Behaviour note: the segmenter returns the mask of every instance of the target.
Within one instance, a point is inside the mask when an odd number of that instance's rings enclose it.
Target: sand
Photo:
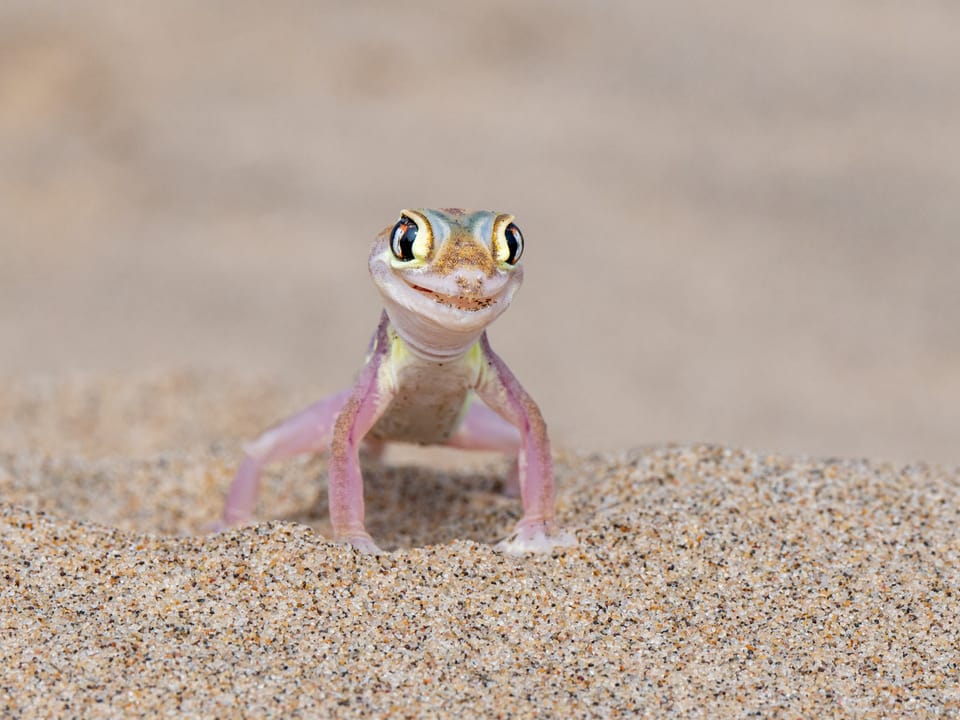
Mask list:
[[[368,464],[365,470],[371,532],[390,552],[373,558],[326,541],[323,458],[307,458],[274,468],[267,479],[257,524],[217,535],[203,535],[203,525],[216,517],[240,444],[258,413],[284,413],[299,395],[249,378],[181,373],[8,382],[0,386],[0,707],[7,717],[404,717],[610,717],[629,712],[644,716],[960,716],[960,472],[930,465],[897,466],[869,461],[791,457],[710,445],[646,447],[606,455],[557,451],[560,519],[579,537],[580,547],[548,557],[512,558],[490,549],[518,517],[517,503],[498,494],[505,462],[494,459],[468,469],[433,469],[427,464]]]

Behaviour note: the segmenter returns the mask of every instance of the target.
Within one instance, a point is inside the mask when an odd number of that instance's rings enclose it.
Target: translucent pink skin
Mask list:
[[[388,240],[386,231],[380,235],[371,255],[371,272],[387,306],[375,335],[367,362],[352,388],[326,398],[274,426],[245,448],[246,455],[230,488],[222,516],[224,527],[250,521],[256,503],[263,466],[305,452],[329,451],[329,507],[334,539],[370,553],[380,552],[364,526],[363,484],[359,461],[360,444],[394,400],[394,388],[382,382],[381,368],[389,360],[390,332],[398,333],[411,352],[440,374],[444,364],[428,364],[447,361],[479,342],[482,364],[472,389],[484,404],[472,403],[445,445],[464,449],[489,450],[518,454],[518,474],[507,486],[507,494],[521,494],[524,513],[513,534],[496,546],[507,553],[542,552],[577,543],[573,537],[558,528],[554,520],[554,486],[552,462],[546,425],[538,408],[503,361],[491,349],[484,329],[505,307],[492,307],[489,313],[463,310],[462,318],[445,306],[440,312],[433,301],[424,304],[415,290],[383,262],[385,244]],[[518,271],[514,277],[498,278],[497,292],[510,283],[503,305],[507,304],[522,275]],[[467,277],[478,287],[484,281],[468,266],[462,276],[454,272],[452,283]],[[424,211],[439,214],[438,225],[444,218],[443,211]]]

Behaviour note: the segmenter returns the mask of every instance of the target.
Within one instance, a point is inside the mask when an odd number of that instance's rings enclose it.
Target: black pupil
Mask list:
[[[394,254],[398,259],[406,261],[414,259],[413,246],[417,236],[417,225],[406,219],[402,219],[395,226],[392,233],[392,250]]]
[[[522,237],[519,228],[514,224],[510,222],[505,231],[505,235],[509,252],[507,262],[513,264],[517,262],[522,252]]]

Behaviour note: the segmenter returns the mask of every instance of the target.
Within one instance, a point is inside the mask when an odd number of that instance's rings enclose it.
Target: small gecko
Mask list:
[[[363,483],[359,463],[359,443],[409,442],[517,454],[519,490],[524,513],[511,536],[499,543],[497,549],[508,553],[541,552],[576,544],[575,537],[559,528],[554,520],[554,474],[546,425],[538,407],[490,345],[485,329],[508,307],[522,280],[523,237],[511,214],[455,209],[402,210],[398,221],[378,234],[369,257],[369,271],[385,306],[362,369],[353,386],[316,403],[265,431],[260,437],[245,446],[245,456],[230,487],[221,520],[225,527],[250,520],[259,490],[261,471],[266,464],[302,453],[329,450],[329,510],[335,540],[369,553],[380,552],[364,525]]]

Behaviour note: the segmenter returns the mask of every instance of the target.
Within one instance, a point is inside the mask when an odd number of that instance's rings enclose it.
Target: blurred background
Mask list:
[[[0,374],[7,377],[179,369],[248,374],[319,395],[345,386],[358,368],[380,309],[365,267],[369,243],[406,206],[462,206],[513,211],[527,239],[525,286],[491,332],[491,339],[544,409],[559,444],[596,450],[672,441],[713,441],[777,451],[960,463],[960,5],[942,0],[811,0],[807,3],[481,0],[476,2],[141,2],[4,0],[0,15]]]

